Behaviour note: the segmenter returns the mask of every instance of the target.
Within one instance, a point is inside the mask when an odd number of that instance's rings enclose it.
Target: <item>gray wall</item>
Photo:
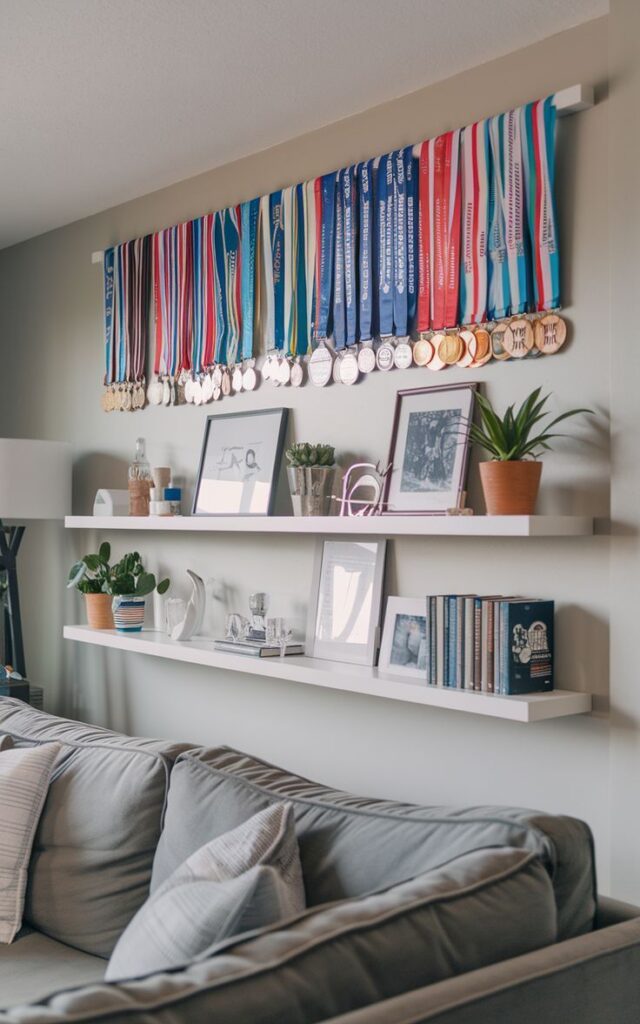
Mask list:
[[[617,703],[617,681],[609,683],[609,606],[629,573],[628,546],[612,559],[609,533],[579,540],[401,540],[391,545],[386,592],[416,597],[431,592],[530,592],[558,601],[558,684],[595,693],[596,714],[529,726],[267,681],[62,643],[61,624],[84,618],[79,598],[62,590],[67,564],[100,538],[63,532],[55,525],[29,527],[21,562],[27,648],[31,679],[47,686],[48,707],[135,732],[236,745],[334,785],[376,795],[442,803],[516,803],[582,816],[595,831],[601,890],[640,899],[640,885],[611,852],[611,839],[639,842],[633,828],[611,821],[612,808],[630,797],[631,756],[610,775],[609,697]],[[592,110],[562,121],[559,132],[559,184],[566,310],[572,341],[557,357],[483,368],[474,375],[496,402],[519,401],[539,383],[554,393],[554,406],[589,405],[600,413],[595,427],[577,423],[570,439],[545,461],[540,511],[595,514],[606,521],[611,510],[610,413],[608,151],[608,19],[601,19],[446,81],[257,155],[41,237],[0,254],[0,332],[4,372],[0,386],[0,428],[4,435],[71,440],[75,451],[74,511],[88,514],[97,486],[123,486],[136,435],[145,435],[153,464],[169,464],[192,486],[207,408],[152,409],[133,415],[101,413],[101,272],[90,261],[91,251],[440,132],[582,80],[596,85],[599,104]],[[175,593],[186,592],[184,569],[192,566],[213,582],[207,629],[219,632],[227,607],[242,605],[251,589],[266,589],[272,596],[271,610],[303,622],[309,592],[313,545],[309,538],[142,536],[131,533],[112,536],[116,551],[135,544],[155,566],[172,572]],[[266,383],[255,394],[226,400],[215,412],[283,405],[291,407],[294,437],[335,443],[345,463],[354,455],[385,459],[397,389],[468,378],[468,371],[452,370],[438,377],[417,369],[405,373],[377,374],[355,388],[272,390]],[[636,682],[625,675],[625,712],[614,720],[631,755],[638,744]],[[630,519],[636,517],[632,499],[614,473],[613,492]],[[629,395],[622,365],[614,369],[614,387]],[[478,496],[477,468],[471,472],[471,499]],[[621,210],[617,231],[626,232]],[[631,415],[631,401],[618,414]]]

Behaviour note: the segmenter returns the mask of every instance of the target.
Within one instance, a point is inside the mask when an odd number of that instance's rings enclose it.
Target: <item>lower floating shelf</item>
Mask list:
[[[185,642],[173,641],[160,632],[148,630],[135,634],[122,634],[112,630],[94,630],[87,626],[65,626],[64,637],[73,641],[232,671],[344,691],[523,722],[534,722],[552,718],[588,713],[591,709],[591,696],[586,693],[561,690],[523,696],[505,696],[409,683],[402,679],[382,674],[375,668],[321,660],[303,656],[288,656],[284,658],[253,658],[214,650],[212,641],[200,638]]]

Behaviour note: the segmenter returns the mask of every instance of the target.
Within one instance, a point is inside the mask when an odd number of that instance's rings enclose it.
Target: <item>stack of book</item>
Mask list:
[[[299,655],[304,653],[304,644],[297,642],[287,642],[284,646],[284,652],[279,644],[272,644],[262,640],[246,638],[241,640],[220,639],[214,641],[214,648],[220,651],[254,657],[277,657],[283,655]]]
[[[427,597],[426,635],[427,682],[432,685],[501,694],[523,694],[553,690],[554,602],[518,597],[463,595],[437,595]]]

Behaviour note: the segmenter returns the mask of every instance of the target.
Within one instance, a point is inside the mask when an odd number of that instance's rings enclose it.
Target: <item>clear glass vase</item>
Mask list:
[[[331,508],[336,467],[315,466],[311,467],[298,467],[288,466],[288,472],[294,515],[309,516],[323,516],[331,514]]]

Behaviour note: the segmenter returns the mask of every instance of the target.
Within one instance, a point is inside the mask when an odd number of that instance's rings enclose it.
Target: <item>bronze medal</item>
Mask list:
[[[544,316],[536,320],[534,324],[534,338],[536,349],[543,354],[553,354],[561,348],[566,340],[567,331],[566,322],[559,316],[555,314],[545,314]]]
[[[470,368],[476,368],[484,365],[491,360],[492,356],[491,336],[487,330],[483,328],[477,328],[474,332],[474,357]]]
[[[442,359],[440,353],[440,347],[446,338],[446,334],[439,332],[432,336],[431,343],[434,350],[434,354],[433,357],[427,365],[427,368],[432,371],[439,371],[445,368],[446,364]]]
[[[445,333],[442,336],[437,349],[437,354],[442,362],[446,365],[454,365],[463,354],[464,348],[464,344],[458,334],[450,333]]]
[[[534,346],[534,334],[531,321],[524,317],[516,317],[509,322],[509,330],[504,336],[502,340],[502,345],[512,358],[525,358]]]
[[[508,348],[510,344],[508,337],[510,330],[509,324],[504,322],[500,322],[492,329],[491,335],[492,357],[499,361],[509,359],[510,355]],[[507,336],[507,343],[505,346],[505,336]]]
[[[425,337],[420,337],[413,346],[413,360],[417,366],[423,367],[428,365],[434,355],[434,347],[429,339]]]
[[[457,334],[463,345],[463,352],[461,356],[457,361],[457,366],[464,368],[470,367],[474,359],[477,346],[474,332],[469,329],[463,329]]]

